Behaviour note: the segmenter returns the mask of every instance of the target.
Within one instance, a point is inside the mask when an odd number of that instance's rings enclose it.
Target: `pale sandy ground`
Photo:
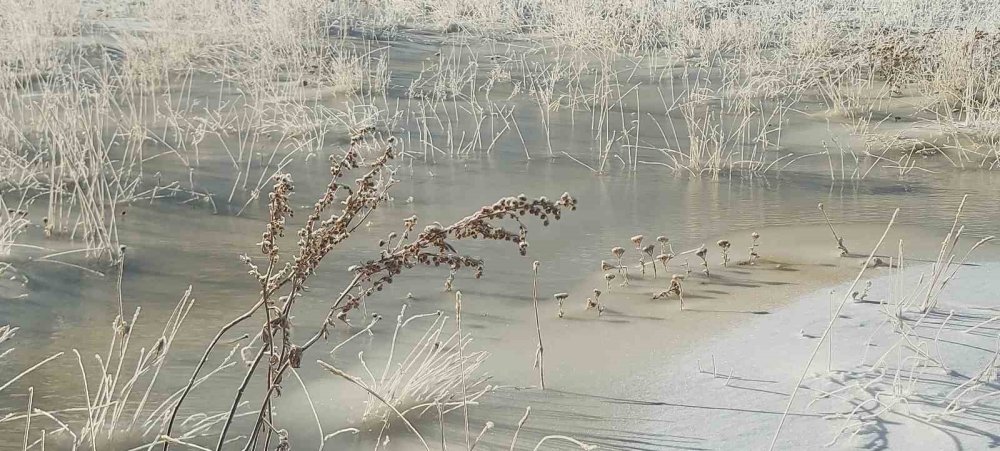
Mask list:
[[[889,368],[902,368],[900,374],[888,373],[879,381],[864,371],[896,342],[887,338],[889,332],[878,304],[848,302],[833,330],[833,362],[830,366],[828,347],[824,344],[793,407],[775,449],[819,449],[832,442],[834,448],[896,449],[985,449],[997,446],[998,437],[995,373],[987,378],[984,386],[964,395],[966,400],[986,395],[979,402],[957,414],[930,421],[926,419],[944,408],[952,391],[993,363],[998,333],[995,322],[969,330],[996,315],[997,263],[963,269],[960,277],[949,289],[940,307],[945,312],[930,315],[919,330],[926,349],[947,364],[954,373],[931,369],[916,379],[904,352],[890,351]],[[629,401],[631,414],[661,421],[669,431],[699,438],[688,443],[697,449],[767,449],[793,387],[829,321],[831,297],[839,303],[850,285],[841,283],[833,288],[816,291],[769,315],[752,318],[736,329],[718,332],[710,340],[668,362],[660,376],[635,387]],[[879,399],[894,409],[869,422],[857,435],[857,417],[849,419],[833,415],[851,412],[855,405],[840,399],[814,402],[821,390],[844,390],[838,394],[847,398],[868,384],[869,391],[883,390],[896,376],[908,401],[900,401],[884,391]],[[875,277],[869,300],[886,301],[890,278]],[[929,267],[923,264],[907,270],[905,278],[911,283]],[[884,406],[870,401],[859,413],[867,416],[882,410]],[[943,321],[951,310],[953,319]],[[877,337],[867,346],[869,336]]]
[[[850,281],[858,274],[863,257],[839,257],[828,229],[813,227],[789,227],[760,230],[762,260],[755,266],[719,267],[717,248],[710,248],[711,279],[700,276],[697,257],[689,256],[692,272],[684,284],[687,311],[677,310],[677,299],[650,301],[651,294],[664,288],[667,278],[633,278],[627,288],[613,282],[604,319],[658,317],[657,328],[634,327],[624,334],[582,336],[574,348],[594,351],[576,355],[554,343],[550,360],[595,359],[610,368],[630,365],[634,370],[602,401],[617,405],[620,417],[632,419],[627,427],[635,441],[626,448],[767,449],[789,395],[831,317],[831,305],[849,296]],[[981,449],[996,445],[998,429],[991,395],[970,411],[928,423],[924,416],[940,411],[950,398],[945,395],[978,373],[994,354],[997,331],[993,322],[966,333],[971,327],[992,317],[984,308],[997,307],[995,274],[1000,265],[965,266],[943,295],[942,306],[918,327],[921,337],[941,335],[933,348],[956,374],[934,369],[917,378],[904,352],[892,353],[889,367],[902,369],[909,402],[880,398],[913,419],[890,413],[869,421],[853,439],[858,421],[829,417],[835,413],[851,412],[854,405],[842,400],[809,404],[818,392],[801,390],[775,449],[817,449],[832,441],[841,428],[848,427],[834,447],[878,449]],[[871,382],[870,391],[896,376],[890,373],[878,382],[861,372],[893,344],[878,302],[886,302],[891,270],[881,267],[868,270],[855,291],[861,291],[866,280],[874,280],[867,304],[849,301],[833,331],[834,359],[830,365],[826,343],[811,368],[805,385],[830,390]],[[913,287],[921,274],[926,272],[942,236],[916,227],[898,227],[890,233],[879,253],[886,261],[897,252],[902,238],[906,260],[902,286]],[[870,252],[884,225],[853,225],[836,227],[853,253]],[[569,306],[566,320],[597,314],[583,311],[575,300]],[[743,260],[748,240],[734,238],[733,253]],[[970,398],[996,391],[992,376],[986,386],[966,395]],[[618,352],[600,353],[606,339],[623,343]],[[861,412],[864,416],[880,410],[882,406],[869,402]],[[588,297],[591,286],[575,290],[571,299]],[[586,365],[580,360],[573,377],[587,376]],[[596,273],[591,284],[606,289],[602,275]],[[940,325],[950,309],[958,313],[944,327]],[[995,260],[995,250],[987,249],[978,256]],[[865,342],[875,334],[869,350]]]
[[[653,300],[652,295],[667,288],[669,278],[660,267],[657,279],[649,268],[644,277],[639,273],[634,249],[623,260],[630,265],[630,284],[624,288],[617,277],[609,291],[597,261],[589,281],[570,291],[563,318],[557,318],[555,301],[543,293],[541,324],[545,341],[546,391],[526,386],[536,378],[530,365],[536,338],[532,320],[513,321],[503,328],[504,319],[479,314],[483,304],[470,304],[468,324],[473,325],[477,344],[492,354],[485,368],[502,388],[469,410],[474,436],[488,420],[496,424],[479,445],[484,449],[508,449],[514,429],[526,406],[532,406],[531,418],[520,434],[517,449],[530,449],[544,435],[562,433],[606,449],[766,449],[793,387],[831,316],[831,303],[842,301],[866,256],[841,257],[827,226],[759,228],[761,259],[753,266],[735,264],[746,259],[750,229],[720,237],[733,241],[731,266],[723,268],[715,241],[708,242],[711,278],[703,277],[697,256],[687,255],[692,272],[684,282],[685,310],[681,312],[677,298]],[[828,415],[852,411],[851,397],[809,405],[817,391],[802,389],[775,449],[820,449],[848,425],[834,448],[907,449],[979,449],[993,441],[996,420],[988,409],[937,420],[933,426],[892,413],[870,420],[854,439],[855,422]],[[978,372],[992,354],[998,325],[992,322],[969,334],[962,331],[990,318],[989,312],[972,308],[995,304],[990,277],[1000,265],[965,266],[943,295],[940,310],[962,312],[948,321],[933,349],[945,356],[955,375],[927,369],[909,388],[908,414],[916,416],[940,410],[947,393]],[[811,367],[805,386],[830,390],[873,381],[859,364],[870,364],[894,343],[881,313],[893,269],[882,267],[867,269],[856,291],[873,279],[867,303],[848,302],[833,333],[834,361],[829,374],[826,344]],[[878,253],[886,263],[904,241],[904,286],[911,286],[934,259],[945,231],[898,225],[891,230]],[[883,232],[886,224],[836,225],[851,253],[868,254]],[[936,336],[944,317],[937,311],[916,328],[922,336]],[[446,419],[450,447],[463,442],[460,415]],[[583,307],[595,288],[603,290],[604,315]],[[342,401],[345,391],[320,381],[311,388],[324,400],[336,392]],[[426,437],[438,438],[436,418],[421,418],[417,424]],[[406,432],[395,430],[391,440],[407,449],[420,447]],[[994,246],[977,250],[975,261],[998,261]],[[670,273],[685,273],[683,255],[670,262]],[[298,412],[302,434],[307,434],[311,413]],[[957,247],[959,256],[979,237],[968,237]],[[347,438],[343,443],[375,445],[362,436],[360,443]],[[964,399],[990,393],[987,385]],[[875,380],[872,388],[892,389]],[[565,442],[550,449],[572,449]],[[868,415],[879,410],[866,404]],[[891,355],[906,364],[905,355]],[[675,245],[675,254],[688,250]],[[871,348],[864,345],[875,334]]]
[[[746,260],[751,231],[735,232],[725,237],[733,243],[730,253],[733,260],[728,267],[721,267],[721,256],[714,240],[707,242],[711,278],[701,274],[700,260],[692,254],[677,257],[669,263],[671,274],[685,274],[684,259],[688,261],[691,271],[682,282],[686,309],[681,312],[677,297],[653,300],[653,295],[668,289],[670,276],[661,269],[657,279],[649,268],[643,277],[637,269],[637,252],[631,248],[623,260],[629,267],[629,286],[621,286],[621,276],[613,280],[609,291],[602,271],[595,271],[588,282],[571,291],[566,303],[566,316],[560,320],[553,319],[542,327],[550,331],[550,362],[560,362],[577,374],[588,367],[587,360],[597,358],[609,366],[635,367],[649,361],[652,366],[675,359],[678,352],[689,349],[701,340],[742,324],[750,317],[770,315],[804,295],[854,278],[885,228],[885,224],[835,225],[853,255],[841,258],[827,226],[796,226],[761,229],[758,251],[761,259],[753,266],[736,264]],[[896,226],[891,230],[878,254],[886,262],[897,253],[900,240],[904,240],[905,254],[915,261],[933,262],[944,234],[912,226]],[[582,333],[572,326],[560,327],[563,322],[597,319],[597,311],[583,309],[587,298],[593,296],[592,289],[602,289],[601,299],[606,308],[601,320],[611,322],[636,319],[624,328],[591,328]],[[870,276],[877,276],[887,269],[882,267],[867,271]],[[979,255],[996,254],[992,249],[984,249]],[[674,246],[676,254],[689,250]],[[606,342],[618,342],[621,346],[606,346]],[[614,262],[609,250],[606,261]],[[623,247],[629,241],[623,236]],[[604,371],[599,365],[594,371]]]

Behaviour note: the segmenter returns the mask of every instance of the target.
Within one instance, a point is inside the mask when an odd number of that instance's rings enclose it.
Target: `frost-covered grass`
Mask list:
[[[0,214],[0,257],[16,253],[30,223],[40,227],[31,245],[41,250],[40,262],[81,254],[102,271],[124,273],[126,266],[119,231],[128,206],[163,201],[191,204],[213,214],[261,213],[274,177],[329,156],[341,144],[398,136],[400,165],[385,168],[387,185],[398,169],[423,161],[513,151],[527,159],[566,157],[598,174],[656,166],[690,178],[777,173],[816,160],[833,181],[863,181],[878,167],[904,178],[943,168],[996,169],[1000,163],[1000,13],[993,2],[847,0],[817,1],[600,0],[289,0],[0,1]],[[963,262],[952,254],[962,229],[954,229],[917,295],[896,293],[880,306],[894,335],[884,341],[898,361],[884,356],[864,369],[842,374],[844,401],[852,406],[835,441],[881,427],[889,414],[939,425],[991,402],[995,360],[964,380],[951,371],[936,375],[953,385],[953,394],[927,394],[930,372],[952,365],[931,351],[942,343],[917,334],[941,311],[942,292]],[[152,351],[169,344],[189,306],[184,301],[164,332],[164,341],[130,359],[126,318],[119,318],[109,353],[98,358],[96,373],[79,357],[87,403],[84,421],[59,427],[76,446],[94,446],[119,435],[182,444],[232,420],[241,402],[224,412],[187,419],[185,432],[172,437],[155,436],[183,395],[174,392],[145,419],[146,397],[132,405],[140,381],[152,386],[165,359]],[[487,354],[466,352],[467,335],[447,329],[441,316],[401,362],[390,356],[381,374],[347,378],[371,393],[365,416],[388,422],[419,410],[464,408],[484,392],[472,375]],[[801,123],[820,131],[818,139],[788,141]],[[940,408],[925,414],[900,410],[921,402]],[[256,429],[281,436],[261,413]],[[947,336],[954,312],[939,321],[938,335]],[[984,331],[993,319],[968,314],[982,323],[964,332]],[[262,348],[246,377],[245,387],[265,353]],[[0,328],[0,344],[13,336],[13,328]],[[218,368],[236,364],[231,353]],[[662,251],[663,270],[672,255]],[[11,265],[0,261],[0,275]]]

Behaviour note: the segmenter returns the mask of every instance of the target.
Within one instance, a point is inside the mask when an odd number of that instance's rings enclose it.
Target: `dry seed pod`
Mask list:
[[[748,262],[750,265],[754,265],[759,257],[758,252],[757,254],[758,240],[760,236],[756,231],[751,233],[751,237],[752,241],[751,245],[749,249]]]
[[[729,259],[728,252],[732,244],[727,240],[720,240],[716,243],[721,249],[723,260],[723,266],[728,266]]]
[[[654,278],[658,277],[656,266],[656,261],[653,259],[654,257],[655,246],[652,244],[647,244],[642,250],[642,252],[649,256],[651,260],[654,271]]]
[[[554,296],[557,302],[558,308],[558,317],[562,318],[564,315],[563,305],[564,301],[569,297],[568,293],[556,293]]]
[[[611,249],[612,255],[617,259],[618,263],[618,269],[620,273],[622,269],[622,258],[625,252],[624,248],[616,246]]]
[[[680,303],[680,309],[684,311],[684,305],[682,285],[682,281],[684,280],[685,276],[680,274],[674,274],[671,279],[670,287],[667,293],[669,295],[673,294],[678,296]]]
[[[703,271],[705,273],[706,277],[710,277],[710,272],[709,270],[706,256],[708,251],[706,247],[703,244],[698,250],[695,255],[699,257],[702,261]]]
[[[846,256],[850,254],[849,250],[845,246],[843,237],[839,236],[836,231],[825,210],[823,203],[819,203],[818,208],[824,216],[824,219],[834,237],[837,242],[837,246],[841,256]]]
[[[672,251],[672,249],[669,242],[669,238],[665,236],[658,236],[656,239],[660,244],[661,253],[664,254],[670,253],[667,251]]]
[[[640,234],[641,235],[636,235],[630,238],[630,240],[639,254],[638,262],[642,275],[645,275],[645,263],[641,247],[644,236]]]

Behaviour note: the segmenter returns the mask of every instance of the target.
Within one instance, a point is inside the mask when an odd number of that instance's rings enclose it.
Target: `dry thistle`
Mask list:
[[[654,278],[657,278],[656,262],[654,259],[654,255],[655,247],[653,244],[649,244],[641,249],[642,253],[643,253],[649,257],[651,262],[654,269]],[[645,264],[642,261],[643,269],[643,274],[644,272]],[[640,262],[644,259],[640,258]]]
[[[625,252],[624,248],[615,246],[611,251],[612,255],[618,260],[618,265],[612,269],[617,269],[619,275],[623,275],[623,279],[622,286],[628,286],[628,268],[623,264],[622,259]],[[607,266],[602,260],[602,270],[608,270],[603,268]]]
[[[246,437],[247,442],[269,441],[276,429],[268,422],[273,413],[272,398],[280,394],[283,377],[289,368],[300,363],[310,347],[328,335],[328,329],[339,319],[346,321],[348,313],[403,272],[419,265],[448,267],[453,273],[465,267],[474,270],[477,277],[482,276],[483,260],[458,253],[450,242],[468,239],[512,242],[523,256],[527,249],[527,229],[521,219],[532,215],[548,225],[551,219],[560,219],[564,209],[575,210],[576,202],[567,192],[555,201],[517,196],[503,198],[448,226],[433,222],[418,233],[416,215],[405,219],[398,243],[387,242],[375,258],[350,267],[353,277],[339,295],[329,302],[330,312],[310,337],[300,344],[293,341],[293,308],[295,301],[308,292],[306,282],[316,271],[321,261],[365,223],[373,211],[389,200],[388,191],[395,183],[394,170],[387,165],[395,155],[391,138],[383,152],[366,162],[355,141],[341,157],[331,157],[331,179],[298,232],[297,251],[283,255],[275,243],[284,234],[286,219],[292,216],[289,198],[293,190],[290,176],[278,175],[269,198],[269,216],[259,247],[267,262],[259,267],[247,257],[243,259],[251,275],[260,285],[260,297],[249,310],[222,327],[210,343],[169,413],[169,419],[163,433],[168,436],[183,402],[194,386],[212,351],[228,331],[263,310],[264,316],[258,356],[267,355],[266,364],[250,366],[222,429],[217,448],[221,448],[247,385],[258,368],[265,367],[267,384],[256,422]],[[363,174],[351,184],[341,182],[348,173],[363,168]],[[518,228],[510,231],[497,223],[507,218]],[[456,313],[460,312],[461,302],[457,300]],[[338,211],[329,212],[335,205]]]
[[[667,269],[667,265],[669,262],[674,256],[674,255],[670,253],[662,254],[662,253],[656,257],[656,258],[661,264],[664,268],[666,272]]]
[[[645,275],[645,263],[643,254],[642,249],[642,242],[645,236],[641,235],[636,235],[630,238],[630,240],[633,244],[639,256],[638,260],[640,269],[643,276]]]
[[[731,243],[727,240],[720,240],[716,243],[721,249],[723,261],[723,265],[724,267],[728,266],[729,258],[728,252],[730,247],[731,247]]]
[[[625,252],[624,248],[617,246],[611,249],[612,255],[617,259],[619,272],[620,273],[623,265],[622,258]]]
[[[860,293],[856,291],[851,293],[852,299],[856,302],[864,302],[866,301],[872,286],[872,281],[870,280],[866,282],[864,289]]]
[[[834,237],[837,242],[837,246],[840,251],[840,256],[846,256],[850,254],[849,250],[848,250],[844,244],[843,238],[838,235],[825,211],[824,204],[819,202],[818,208],[822,213],[824,217],[826,223],[830,229]]]
[[[665,236],[657,236],[656,241],[660,243],[660,253],[665,254],[672,253],[672,247],[669,242],[669,238]]]
[[[677,295],[679,299],[680,303],[680,310],[685,310],[683,298],[682,281],[685,276],[678,274],[674,274],[671,279],[670,283],[670,287],[668,290],[668,294]]]
[[[751,233],[751,238],[752,240],[751,245],[749,248],[748,262],[750,265],[754,265],[759,257],[758,252],[757,254],[758,240],[760,236],[756,231]]]
[[[568,293],[560,292],[562,293],[557,293],[553,296],[557,302],[558,308],[558,317],[562,318],[564,316],[564,312],[563,308],[564,302],[568,297]]]
[[[611,273],[606,273],[604,276],[605,280],[606,280],[608,292],[609,291],[611,290],[611,282],[614,278],[615,280],[616,275]]]
[[[605,310],[604,306],[600,303],[600,299],[601,291],[595,288],[594,293],[594,297],[589,297],[586,299],[585,310],[597,309],[600,317]]]
[[[670,285],[668,289],[653,296],[653,300],[660,299],[664,299],[675,295],[679,298],[680,304],[680,311],[685,309],[684,305],[682,287],[682,282],[685,276],[681,274],[673,274],[670,281]]]
[[[874,257],[868,262],[866,267],[866,262],[862,262],[862,266],[869,269],[873,269],[881,267],[891,267],[891,265],[880,257]]]
[[[707,254],[708,250],[703,244],[694,255],[698,256],[702,260],[703,272],[705,273],[706,277],[710,277],[710,273],[707,261]]]
[[[456,269],[452,269],[449,274],[445,280],[444,285],[444,291],[449,292],[453,291],[453,285],[457,271]]]

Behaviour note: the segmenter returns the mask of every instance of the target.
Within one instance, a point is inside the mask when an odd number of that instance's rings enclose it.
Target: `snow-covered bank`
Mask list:
[[[830,321],[832,311],[848,292],[849,283],[815,292],[770,315],[754,317],[671,363],[666,375],[635,388],[634,400],[621,400],[630,406],[630,415],[655,421],[671,433],[696,438],[686,446],[698,449],[768,449],[790,395],[813,350],[820,346],[779,437],[775,449],[818,449],[832,444],[834,448],[907,449],[983,449],[997,445],[1000,428],[1000,386],[995,382],[1000,325],[996,293],[1000,292],[999,263],[963,267],[944,293],[937,309],[925,315],[915,311],[903,311],[901,321],[895,320],[896,303],[918,292],[921,276],[930,273],[929,264],[905,268],[898,274],[876,276],[863,303],[849,299],[832,329],[831,339],[820,344],[820,338]]]

